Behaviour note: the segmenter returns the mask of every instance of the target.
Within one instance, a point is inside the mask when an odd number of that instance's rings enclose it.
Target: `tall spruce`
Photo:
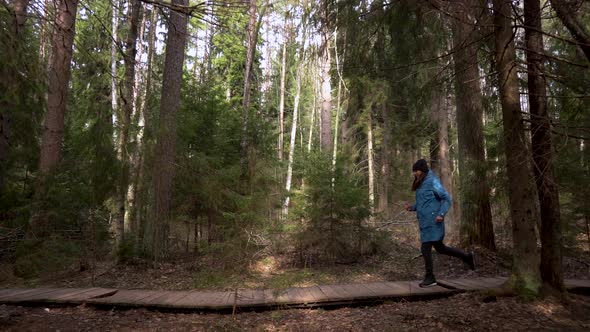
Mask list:
[[[27,8],[29,4],[29,0],[14,0],[10,8],[12,17],[11,30],[8,36],[7,60],[11,59],[1,66],[1,73],[3,78],[0,84],[0,90],[3,96],[0,99],[0,194],[3,194],[5,181],[9,151],[11,143],[11,131],[12,113],[16,107],[16,102],[19,88],[18,73],[17,65],[13,61],[19,60],[19,46],[23,39],[22,37],[26,19],[27,12]]]
[[[495,57],[503,118],[504,140],[506,156],[509,196],[510,212],[512,222],[513,242],[513,256],[512,275],[510,280],[511,286],[516,293],[526,297],[534,297],[539,294],[541,283],[539,254],[535,229],[536,204],[532,187],[532,174],[530,170],[530,153],[525,135],[521,112],[513,31],[511,2],[507,0],[493,0],[495,35]]]
[[[455,70],[455,84],[457,104],[457,119],[459,150],[459,165],[461,216],[461,241],[464,246],[479,245],[492,250],[496,250],[489,197],[490,191],[486,174],[487,169],[485,157],[482,116],[483,108],[482,92],[480,87],[478,55],[478,34],[476,30],[478,18],[484,9],[471,0],[462,0],[453,3],[452,10],[454,17],[452,22],[453,38],[453,55]]]
[[[558,187],[554,173],[552,144],[551,139],[551,121],[547,109],[546,83],[544,77],[543,55],[544,51],[541,18],[541,8],[539,0],[525,0],[524,5],[525,31],[528,84],[528,102],[531,119],[531,133],[533,166],[540,206],[541,218],[541,275],[544,282],[559,290],[564,290],[563,277],[561,268],[562,262],[561,248],[562,244],[561,222]]]

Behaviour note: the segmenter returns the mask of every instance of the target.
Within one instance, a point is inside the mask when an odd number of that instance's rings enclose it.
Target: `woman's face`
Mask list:
[[[413,172],[414,177],[421,177],[423,173],[421,170],[417,170]]]

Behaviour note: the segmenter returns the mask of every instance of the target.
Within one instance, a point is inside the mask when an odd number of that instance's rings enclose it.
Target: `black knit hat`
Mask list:
[[[422,159],[421,159],[417,161],[416,161],[412,167],[412,171],[414,172],[418,170],[422,171],[424,173],[428,173],[429,170],[428,165],[426,160]]]

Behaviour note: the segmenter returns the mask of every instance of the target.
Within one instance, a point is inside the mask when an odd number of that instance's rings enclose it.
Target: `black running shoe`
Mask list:
[[[433,275],[426,275],[424,279],[419,285],[421,288],[425,288],[432,287],[437,285],[437,283]]]

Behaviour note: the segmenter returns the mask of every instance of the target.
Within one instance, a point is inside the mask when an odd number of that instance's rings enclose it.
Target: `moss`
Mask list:
[[[535,276],[531,273],[525,273],[518,276],[512,275],[510,282],[515,293],[519,297],[526,301],[531,301],[539,298],[542,285],[539,278]]]

